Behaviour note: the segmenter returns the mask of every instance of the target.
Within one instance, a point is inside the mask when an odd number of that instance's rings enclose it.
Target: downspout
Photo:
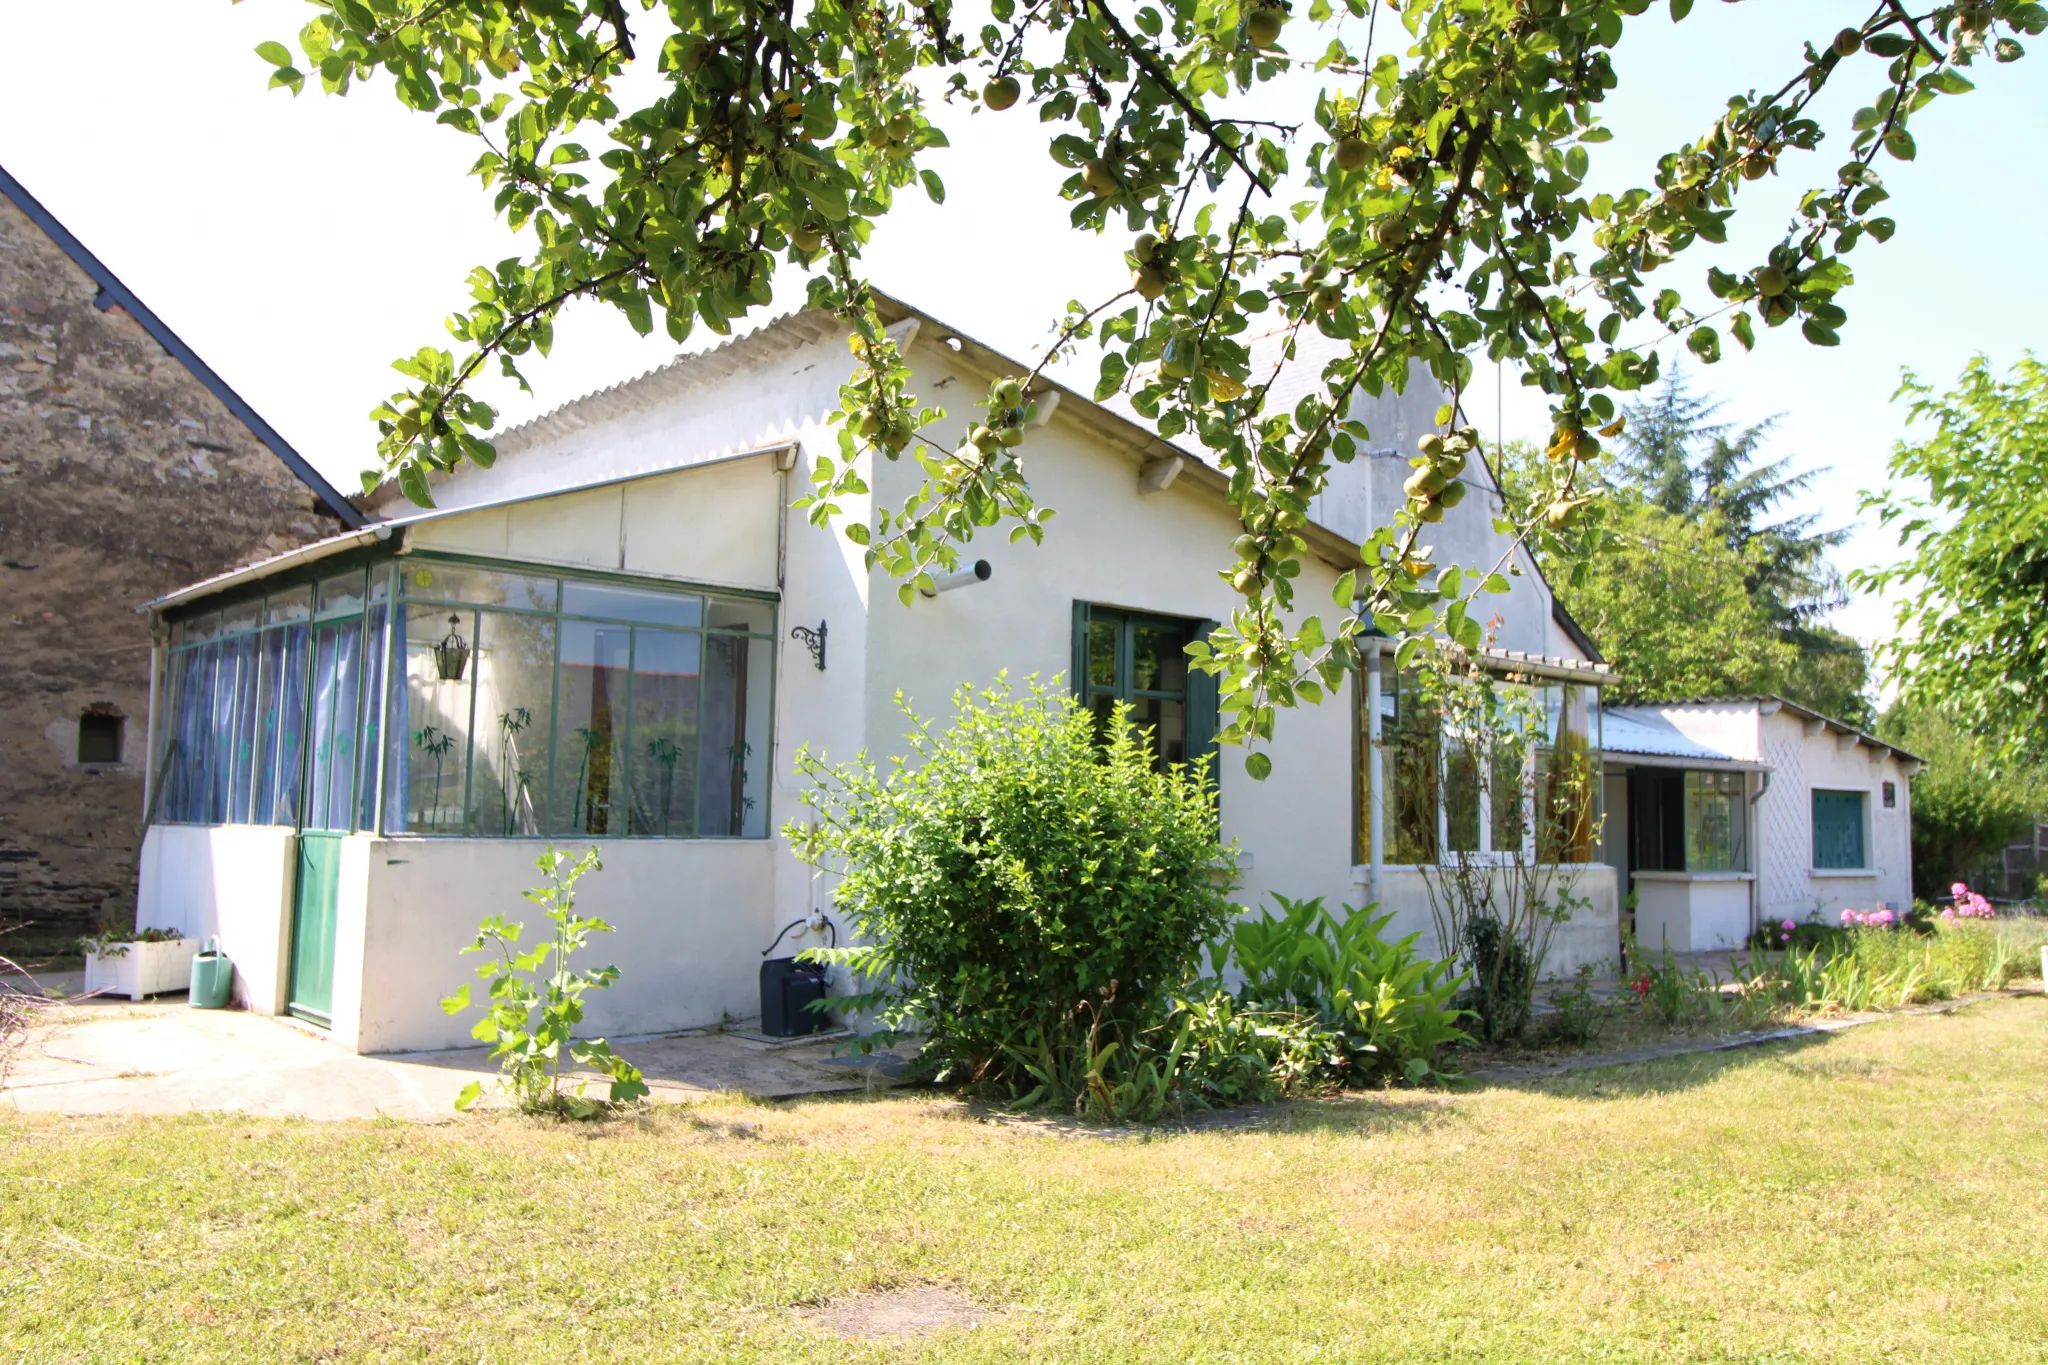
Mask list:
[[[1376,903],[1381,900],[1381,887],[1384,864],[1384,802],[1382,748],[1382,654],[1378,641],[1370,642],[1366,663],[1367,758],[1369,791],[1369,901]]]

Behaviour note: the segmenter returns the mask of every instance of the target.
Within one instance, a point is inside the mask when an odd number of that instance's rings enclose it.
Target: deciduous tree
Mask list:
[[[1425,533],[1458,487],[1454,460],[1419,469],[1413,499],[1340,584],[1333,623],[1291,611],[1310,498],[1368,441],[1352,399],[1401,385],[1422,364],[1452,393],[1439,422],[1455,430],[1475,356],[1514,362],[1552,399],[1551,457],[1574,473],[1617,431],[1615,397],[1655,380],[1657,342],[1680,336],[1703,361],[1765,327],[1795,325],[1815,344],[1835,344],[1853,248],[1891,235],[1879,159],[1915,156],[1913,129],[1931,102],[1972,88],[1964,70],[2021,56],[2020,36],[2048,29],[2048,9],[2021,0],[1883,1],[1797,52],[1759,54],[1756,89],[1735,95],[1702,135],[1660,159],[1651,184],[1601,189],[1589,182],[1617,47],[1633,24],[1684,20],[1693,0],[1309,0],[1301,12],[1281,0],[989,0],[987,22],[967,31],[949,0],[639,0],[454,0],[313,0],[297,50],[264,43],[274,85],[343,92],[381,71],[404,103],[479,139],[477,169],[509,225],[533,229],[533,251],[472,273],[470,305],[450,321],[457,349],[428,346],[400,364],[413,383],[378,409],[383,464],[415,501],[428,499],[428,471],[490,457],[491,410],[469,392],[476,374],[548,350],[559,309],[579,296],[613,303],[642,331],[720,330],[766,304],[778,261],[812,269],[809,304],[844,315],[860,361],[843,392],[843,440],[808,504],[816,521],[838,521],[842,497],[865,487],[859,457],[916,454],[929,478],[907,504],[845,529],[907,589],[996,525],[1035,539],[1044,531],[1014,438],[1031,375],[999,382],[966,441],[943,449],[920,435],[932,418],[879,325],[860,267],[861,248],[901,191],[944,192],[920,154],[945,140],[928,116],[939,99],[1042,122],[1079,232],[1114,234],[1134,273],[1129,291],[1072,305],[1055,348],[1100,343],[1100,394],[1123,389],[1165,436],[1195,443],[1225,472],[1244,528],[1226,573],[1245,603],[1212,643],[1232,741],[1269,736],[1277,707],[1322,698],[1352,662],[1351,638],[1366,625],[1480,641],[1463,583],[1500,587],[1493,574],[1438,580]],[[1650,279],[1700,242],[1722,242],[1748,183],[1783,170],[1813,182],[1784,237],[1742,273],[1707,272],[1705,293]],[[1347,342],[1316,391],[1281,409],[1243,339],[1274,324]],[[1824,142],[1816,100],[1844,80],[1865,92],[1831,167],[1790,158]],[[1253,116],[1243,97],[1290,72],[1312,93],[1281,119]],[[613,83],[633,60],[656,61],[664,88],[651,104],[622,109]],[[1558,495],[1567,519],[1584,492],[1567,476]]]

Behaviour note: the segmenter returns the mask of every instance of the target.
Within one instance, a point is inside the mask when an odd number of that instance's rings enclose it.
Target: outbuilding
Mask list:
[[[1911,904],[1910,780],[1923,764],[1917,756],[1857,728],[1776,695],[1610,706],[1604,716],[1605,860],[1621,871],[1634,901],[1634,931],[1643,948],[1691,952],[1739,948],[1762,922],[1839,922],[1843,909],[1904,912]]]

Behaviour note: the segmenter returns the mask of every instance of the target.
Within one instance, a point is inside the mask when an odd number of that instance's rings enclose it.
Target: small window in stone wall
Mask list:
[[[77,759],[80,764],[118,764],[121,760],[124,719],[119,711],[105,704],[94,704],[79,717]]]
[[[1888,780],[1882,783],[1882,804],[1885,809],[1895,809],[1897,804],[1896,784]]]

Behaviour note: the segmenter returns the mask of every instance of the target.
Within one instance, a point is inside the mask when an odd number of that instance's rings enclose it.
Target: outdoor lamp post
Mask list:
[[[458,682],[462,680],[471,651],[470,645],[460,632],[461,619],[458,613],[449,617],[451,628],[448,634],[433,647],[439,678],[444,681]]]

